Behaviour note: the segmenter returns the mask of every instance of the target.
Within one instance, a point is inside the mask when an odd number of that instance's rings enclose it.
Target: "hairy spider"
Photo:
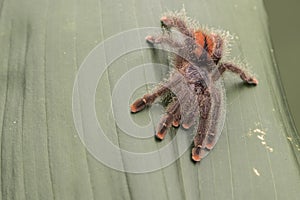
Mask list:
[[[228,33],[207,28],[202,28],[194,21],[186,17],[184,10],[177,12],[169,12],[164,14],[160,19],[162,30],[162,34],[155,36],[147,36],[146,41],[152,45],[164,45],[164,49],[168,49],[172,51],[171,62],[174,68],[168,79],[162,83],[150,94],[146,94],[141,98],[136,100],[130,107],[132,113],[138,112],[151,105],[157,97],[162,97],[163,102],[167,104],[166,111],[157,127],[156,137],[162,141],[168,129],[172,126],[177,127],[180,125],[185,129],[190,128],[198,120],[199,122],[196,135],[194,137],[194,146],[192,150],[192,159],[199,162],[213,148],[217,141],[221,131],[216,127],[221,115],[222,109],[223,94],[217,83],[222,74],[227,70],[239,75],[242,80],[248,84],[253,85],[258,85],[257,79],[251,76],[238,66],[230,62],[223,61],[228,51]]]

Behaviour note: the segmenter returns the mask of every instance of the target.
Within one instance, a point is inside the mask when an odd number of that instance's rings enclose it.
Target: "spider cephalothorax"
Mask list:
[[[202,28],[196,23],[185,16],[184,9],[180,12],[171,12],[164,14],[160,20],[163,31],[163,34],[156,36],[147,36],[146,41],[152,45],[161,45],[168,49],[172,50],[171,62],[175,69],[170,75],[167,81],[162,82],[151,94],[146,94],[141,98],[136,100],[130,107],[132,113],[138,112],[151,105],[157,97],[162,97],[164,101],[168,103],[165,113],[157,127],[156,137],[162,140],[168,130],[172,125],[177,128],[180,124],[183,128],[187,129],[196,124],[195,121],[199,121],[196,135],[194,137],[194,147],[192,150],[192,159],[199,162],[213,148],[216,143],[221,131],[217,129],[217,124],[222,112],[223,94],[217,82],[223,73],[228,70],[239,75],[242,80],[251,85],[258,85],[257,79],[249,75],[238,66],[230,62],[223,61],[223,58],[228,51],[226,34],[224,32],[211,30],[206,28]]]

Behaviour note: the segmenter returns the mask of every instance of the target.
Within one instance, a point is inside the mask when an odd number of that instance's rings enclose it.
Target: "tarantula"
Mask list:
[[[162,34],[155,36],[147,36],[146,41],[151,45],[163,45],[167,48],[172,50],[171,64],[175,67],[168,79],[159,85],[152,93],[146,94],[141,98],[136,100],[130,107],[131,113],[136,113],[151,105],[155,101],[157,97],[162,97],[162,100],[167,103],[166,111],[159,123],[157,129],[156,137],[162,141],[168,129],[172,126],[177,127],[180,125],[185,129],[189,129],[198,120],[199,122],[196,135],[194,137],[194,146],[192,150],[192,159],[199,162],[215,145],[220,134],[216,127],[222,111],[221,103],[222,99],[222,93],[216,84],[223,73],[227,70],[239,75],[244,82],[250,85],[257,85],[258,81],[255,77],[251,76],[238,66],[230,62],[226,62],[222,59],[228,50],[227,40],[225,32],[203,28],[193,21],[186,17],[184,10],[179,12],[170,12],[163,15],[160,20],[162,29]]]

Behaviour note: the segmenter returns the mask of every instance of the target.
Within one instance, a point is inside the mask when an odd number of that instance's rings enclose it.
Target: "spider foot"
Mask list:
[[[160,128],[159,128],[157,133],[156,134],[156,138],[161,139],[159,140],[163,140],[167,132],[168,127],[164,125],[166,124],[164,123],[162,124],[160,124]]]
[[[163,132],[159,132],[155,135],[157,139],[162,140],[163,140],[166,134],[166,132],[162,133]]]
[[[193,125],[190,123],[184,123],[183,122],[182,127],[187,130],[188,129]]]
[[[196,112],[194,111],[191,112],[186,114],[182,116],[181,115],[182,120],[182,124],[181,126],[185,129],[187,130],[188,129],[194,125],[195,121],[194,120],[194,116],[195,118]]]
[[[198,162],[202,159],[205,152],[204,151],[200,146],[196,146],[198,147],[194,147],[192,150],[192,159],[196,162]]]
[[[137,99],[130,107],[131,112],[134,113],[138,112],[142,110],[146,107],[146,102],[144,98],[139,98],[141,99]]]
[[[156,38],[153,36],[149,35],[145,37],[145,40],[150,44],[157,44],[161,43],[161,39],[160,38]]]
[[[180,123],[181,115],[177,113],[177,114],[174,115],[174,120],[173,118],[172,126],[176,128],[180,126]]]
[[[168,129],[171,125],[173,121],[173,116],[167,113],[167,114],[163,116],[159,124],[158,125],[157,129],[156,138],[161,139],[159,140],[163,140],[166,134]]]
[[[207,143],[205,147],[206,149],[211,150],[213,149],[215,143],[211,142],[213,143]]]
[[[209,134],[208,135],[207,143],[205,144],[205,148],[208,150],[212,150],[214,146],[216,143],[216,141],[215,134],[211,133]]]
[[[258,85],[258,80],[256,78],[252,77],[250,77],[246,82],[251,85],[255,85],[254,86]]]
[[[179,127],[180,123],[179,120],[175,120],[172,122],[172,126],[176,128]]]
[[[157,96],[157,94],[155,93],[153,94],[146,94],[141,98],[136,100],[130,107],[131,112],[134,113],[138,112],[142,110],[147,106],[151,105],[155,100]]]

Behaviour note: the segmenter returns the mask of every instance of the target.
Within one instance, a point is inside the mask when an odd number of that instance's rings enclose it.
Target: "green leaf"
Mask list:
[[[1,162],[1,191],[2,199],[233,199],[298,199],[300,185],[299,166],[300,160],[299,147],[299,136],[294,127],[289,113],[274,57],[269,35],[267,18],[262,1],[257,0],[247,1],[230,0],[198,1],[101,1],[43,1],[0,1],[0,63],[0,94]],[[81,141],[74,126],[72,111],[72,95],[75,78],[80,65],[88,54],[97,44],[114,35],[129,29],[160,25],[159,20],[161,13],[167,10],[180,10],[183,3],[189,16],[203,24],[228,30],[236,35],[236,42],[232,50],[232,56],[245,58],[259,79],[259,85],[255,87],[246,87],[237,76],[226,75],[224,80],[227,90],[227,105],[226,122],[218,143],[212,152],[200,163],[191,163],[189,150],[175,162],[169,166],[151,173],[137,174],[122,172],[110,168],[100,162],[91,155]],[[121,76],[137,65],[150,61],[157,62],[166,62],[166,57],[159,55],[155,55],[149,50],[125,55],[111,64],[99,82],[96,95],[96,110],[99,121],[108,138],[115,144],[125,149],[143,152],[159,148],[172,139],[174,133],[170,133],[162,144],[152,138],[139,141],[125,135],[113,120],[113,114],[110,107],[113,88]],[[148,111],[131,117],[139,124],[149,123]],[[106,52],[123,48],[122,44],[106,48]],[[162,79],[167,71],[158,68],[157,77]],[[146,82],[146,76],[134,78]],[[136,96],[143,93],[146,88],[141,88]],[[124,164],[129,161],[124,158]],[[110,152],[104,152],[109,156]]]

